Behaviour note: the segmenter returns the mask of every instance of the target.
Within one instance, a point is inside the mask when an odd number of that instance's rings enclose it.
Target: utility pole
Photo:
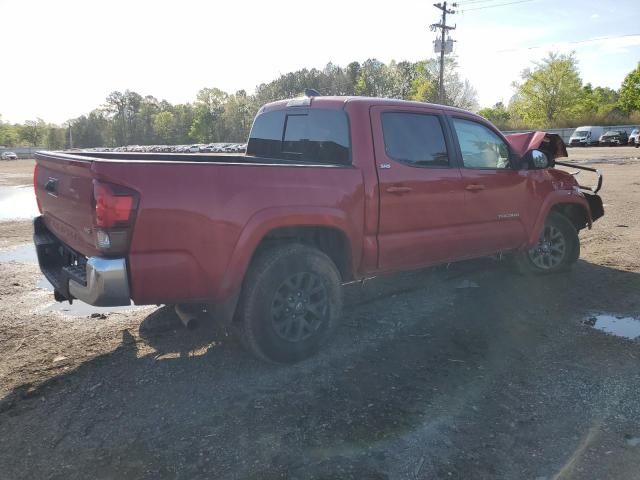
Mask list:
[[[69,137],[69,149],[71,149],[73,148],[72,129],[72,122],[70,121],[68,121]]]
[[[445,104],[444,81],[444,59],[445,53],[450,53],[452,50],[452,41],[448,43],[445,37],[447,31],[456,29],[456,26],[448,26],[446,23],[446,18],[447,14],[454,14],[455,11],[447,8],[447,3],[445,0],[442,4],[440,3],[434,4],[435,7],[442,11],[442,16],[441,23],[430,25],[431,31],[441,30],[441,35],[440,40],[435,42],[437,52],[439,44],[440,60],[439,83],[439,99],[441,104]],[[457,3],[453,3],[451,7],[458,7]],[[448,49],[450,51],[444,51]]]

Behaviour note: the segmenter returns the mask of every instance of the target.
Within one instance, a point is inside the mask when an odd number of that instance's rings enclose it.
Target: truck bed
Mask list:
[[[126,259],[129,271],[132,298],[138,304],[177,302],[189,299],[217,299],[230,289],[237,288],[241,279],[235,272],[243,272],[255,246],[269,230],[278,227],[279,220],[291,218],[302,225],[323,225],[333,218],[357,245],[361,244],[364,224],[364,196],[361,171],[353,166],[319,164],[246,156],[242,154],[195,154],[119,152],[38,152],[35,187],[45,229],[78,257],[110,257],[95,245],[95,215],[94,182],[119,186],[138,193],[138,199],[129,249],[118,257]],[[354,251],[354,258],[359,258],[359,251]]]

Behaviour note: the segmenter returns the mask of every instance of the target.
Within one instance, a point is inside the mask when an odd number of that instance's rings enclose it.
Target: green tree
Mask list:
[[[52,150],[59,150],[64,148],[66,142],[65,133],[66,129],[53,124],[49,124],[46,128],[46,134],[45,141],[47,149]]]
[[[0,146],[15,146],[18,142],[19,137],[16,127],[8,123],[3,122],[0,115]]]
[[[506,127],[511,119],[511,115],[502,102],[498,102],[492,107],[484,108],[478,111],[478,114],[484,117],[494,124],[500,128]]]
[[[179,104],[174,106],[171,110],[174,116],[174,123],[172,143],[179,144],[184,144],[192,142],[194,139],[190,134],[191,129],[195,116],[194,107],[190,104]]]
[[[376,59],[368,59],[362,64],[357,82],[355,86],[355,93],[358,95],[374,97],[392,97],[395,92],[394,85],[394,79],[389,67],[382,62]]]
[[[640,112],[640,61],[637,67],[626,76],[620,89],[619,102],[620,107],[623,111],[628,113],[633,111]]]
[[[39,119],[26,121],[19,130],[19,138],[30,146],[41,146],[41,142],[42,142],[46,133],[46,124],[42,119],[38,118]]]
[[[144,144],[151,144],[157,141],[157,136],[154,127],[154,118],[160,110],[160,103],[155,97],[148,95],[141,99],[137,121],[137,135],[133,143]]]
[[[243,142],[247,139],[252,120],[256,113],[253,109],[253,106],[244,90],[240,90],[233,95],[229,96],[224,106],[223,120],[225,127],[224,127],[227,137],[225,140],[239,142]]]
[[[204,88],[198,92],[195,106],[194,119],[189,134],[201,142],[224,141],[224,134],[222,116],[224,112],[224,106],[228,96],[225,92],[216,88]]]
[[[174,125],[175,118],[173,113],[169,111],[163,111],[158,113],[154,116],[153,123],[153,127],[155,134],[160,141],[161,142],[166,144],[171,143],[172,139],[172,133]]]
[[[582,92],[582,82],[578,72],[577,61],[573,53],[568,55],[551,52],[540,62],[535,62],[535,68],[522,71],[522,83],[514,83],[517,92],[511,106],[518,115],[529,125],[533,127],[551,127],[557,119],[571,116],[578,105]]]
[[[138,131],[138,115],[143,99],[141,95],[136,92],[128,90],[124,92],[114,91],[108,95],[104,108],[106,112],[112,114],[113,128],[116,144],[123,145],[139,140]]]
[[[66,132],[66,140],[65,144],[68,145],[69,139],[69,128],[71,131],[71,139],[74,147],[84,148],[89,147],[97,147],[116,144],[123,145],[113,136],[113,123],[102,110],[94,110],[87,116],[82,116],[68,122],[69,127]]]

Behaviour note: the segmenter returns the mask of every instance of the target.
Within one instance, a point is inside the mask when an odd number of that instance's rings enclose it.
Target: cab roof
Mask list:
[[[259,113],[266,111],[278,110],[290,107],[299,106],[305,106],[311,108],[320,108],[341,109],[345,108],[347,104],[357,104],[365,106],[387,106],[410,107],[429,107],[451,112],[465,113],[476,115],[469,111],[455,107],[430,103],[387,98],[356,96],[314,96],[308,97],[304,96],[291,99],[281,100],[269,103],[263,106]]]

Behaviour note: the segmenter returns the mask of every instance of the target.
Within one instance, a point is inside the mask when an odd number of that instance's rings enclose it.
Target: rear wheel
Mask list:
[[[331,259],[319,250],[299,244],[290,244],[271,248],[258,254],[252,263],[244,284],[240,307],[239,326],[245,345],[259,358],[278,363],[292,363],[309,357],[325,344],[337,327],[342,310],[342,295],[339,272]]]
[[[566,270],[572,266],[579,259],[580,249],[579,238],[576,228],[567,217],[552,211],[547,218],[540,239],[534,247],[516,254],[515,261],[518,270],[523,273],[548,274]]]

